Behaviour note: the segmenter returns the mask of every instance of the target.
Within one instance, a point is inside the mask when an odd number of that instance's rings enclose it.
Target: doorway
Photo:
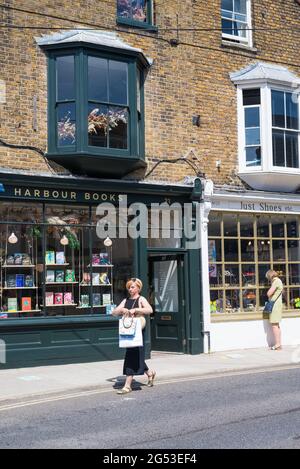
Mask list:
[[[184,267],[184,254],[149,254],[148,261],[148,271],[149,299],[154,313],[151,318],[151,350],[177,352],[185,353],[186,347],[184,285],[184,277],[183,273]]]

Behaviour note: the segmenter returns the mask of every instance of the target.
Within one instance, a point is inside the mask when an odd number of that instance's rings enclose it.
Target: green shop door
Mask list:
[[[183,255],[177,255],[169,254],[163,255],[149,255],[149,297],[154,313],[151,318],[151,350],[178,352],[185,352],[185,346],[186,342],[185,337],[184,304]]]

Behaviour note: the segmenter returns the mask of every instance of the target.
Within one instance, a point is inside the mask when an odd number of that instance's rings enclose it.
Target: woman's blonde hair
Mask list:
[[[275,277],[279,277],[278,273],[275,271],[271,269],[267,271],[266,274],[266,278],[270,281],[272,281]]]
[[[133,283],[135,283],[139,289],[141,291],[143,287],[143,284],[141,280],[137,278],[131,278],[131,279],[127,281],[126,285],[126,289],[129,290],[129,289]]]

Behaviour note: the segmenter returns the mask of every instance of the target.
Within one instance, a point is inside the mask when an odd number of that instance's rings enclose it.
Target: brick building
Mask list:
[[[83,275],[89,273],[91,279],[96,272],[87,272],[96,245],[99,252],[104,247],[91,231],[96,222],[96,203],[119,200],[122,194],[128,195],[128,202],[200,202],[201,270],[198,261],[200,251],[186,248],[185,241],[159,239],[115,241],[110,249],[115,266],[112,270],[106,301],[115,303],[122,297],[126,275],[142,276],[146,286],[160,291],[155,301],[156,312],[147,341],[148,348],[182,351],[186,353],[265,345],[268,331],[262,312],[266,289],[264,274],[271,266],[279,271],[287,287],[283,326],[286,343],[293,343],[298,325],[297,299],[300,295],[299,232],[299,104],[298,91],[300,80],[298,50],[300,18],[300,6],[298,1],[215,0],[203,1],[108,0],[70,3],[21,0],[4,2],[0,10],[0,54],[2,63],[0,79],[0,169],[2,180],[2,301],[1,306],[3,339],[11,338],[10,355],[12,365],[27,362],[78,360],[84,347],[86,360],[120,356],[112,349],[114,321],[102,313],[99,324],[96,284],[84,292]],[[70,243],[63,248],[66,262],[75,273],[74,284],[58,289],[47,280],[46,254],[61,251],[61,240],[66,231]],[[36,289],[30,296],[14,287],[13,268],[6,265],[8,256],[25,253],[31,251],[32,272],[25,272]],[[45,304],[51,293],[69,293],[70,305]],[[31,298],[29,313],[23,311],[24,298]],[[6,241],[14,231],[20,246]],[[199,177],[202,182],[203,196],[196,190]],[[33,330],[37,333],[36,346],[30,343]],[[166,284],[169,292],[168,298],[161,297]]]

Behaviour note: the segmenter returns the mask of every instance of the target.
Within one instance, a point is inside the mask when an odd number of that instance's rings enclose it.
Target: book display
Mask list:
[[[41,312],[38,303],[38,292],[39,288],[38,277],[36,270],[36,241],[27,232],[18,236],[14,236],[14,242],[8,241],[9,237],[7,231],[5,245],[1,259],[1,309],[0,313],[7,314],[7,317],[24,316]]]
[[[103,246],[103,241],[98,239],[89,246],[90,241],[85,242],[80,230],[76,232],[78,236],[78,246],[61,243],[62,236],[57,236],[52,227],[45,230],[45,237],[34,237],[32,229],[28,228],[24,235],[17,232],[15,243],[7,241],[0,257],[0,267],[1,271],[0,288],[2,292],[0,314],[4,314],[8,317],[24,317],[91,314],[109,314],[113,304],[113,271],[111,246],[107,247]],[[9,240],[9,229],[5,237]]]
[[[106,306],[112,305],[113,301],[113,279],[112,250],[111,246],[107,247],[104,246],[104,248],[100,248],[98,253],[94,247],[92,254],[87,256],[82,249],[81,251],[80,262],[80,278],[81,280],[79,286],[79,308],[83,309],[90,308],[95,313],[106,314]]]

